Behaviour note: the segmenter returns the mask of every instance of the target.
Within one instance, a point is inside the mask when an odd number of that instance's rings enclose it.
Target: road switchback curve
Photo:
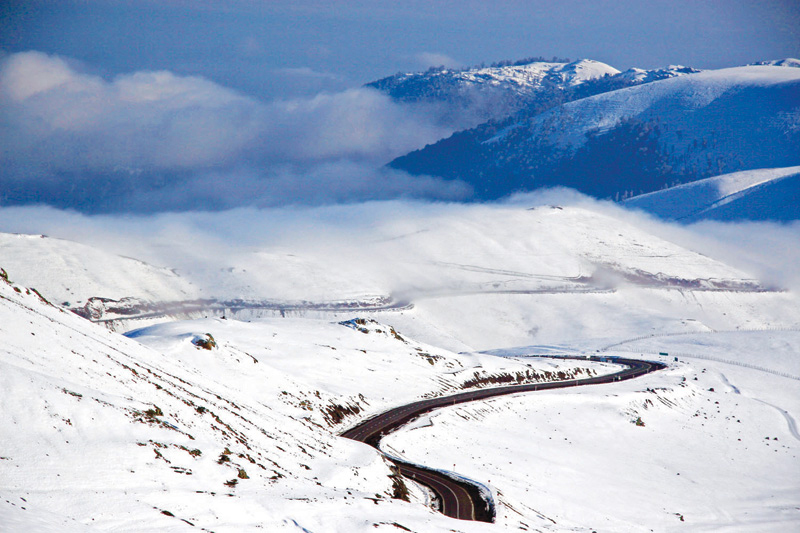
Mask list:
[[[495,511],[493,503],[478,484],[435,469],[412,463],[384,454],[379,447],[380,439],[419,416],[439,408],[504,395],[598,384],[604,384],[632,379],[666,367],[663,363],[621,358],[593,357],[556,357],[560,359],[612,362],[626,367],[618,372],[589,378],[478,389],[446,396],[418,401],[394,408],[364,421],[342,433],[342,437],[365,443],[376,449],[395,465],[401,475],[430,489],[438,497],[441,512],[447,516],[458,519],[488,522],[494,522]]]

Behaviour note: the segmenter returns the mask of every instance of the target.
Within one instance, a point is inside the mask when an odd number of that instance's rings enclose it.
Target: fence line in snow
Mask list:
[[[670,351],[668,356],[673,356],[706,360],[714,361],[761,371],[782,377],[800,381],[800,377],[791,374],[760,366],[742,362],[711,356],[681,352],[674,352]],[[644,352],[640,350],[614,350],[629,353],[650,353],[654,354],[657,352]]]
[[[662,333],[656,333],[635,337],[605,346],[599,349],[599,351],[606,351],[618,346],[629,343],[647,339],[686,335],[702,334],[723,333],[750,332],[777,331],[787,331],[800,332],[800,328],[794,327],[782,327],[776,326],[774,327],[748,328],[746,329],[719,330],[684,332]]]

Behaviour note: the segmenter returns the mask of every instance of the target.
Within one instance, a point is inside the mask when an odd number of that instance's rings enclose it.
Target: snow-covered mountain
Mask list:
[[[773,60],[769,60],[761,61],[753,63],[753,65],[763,65],[780,66],[800,68],[800,60],[795,58],[783,58],[785,59]]]
[[[764,220],[787,221],[800,219],[800,166],[787,168],[751,170],[717,176],[626,199],[623,204],[629,207],[646,211],[662,218],[690,222],[701,220]]]
[[[622,72],[604,63],[588,59],[572,62],[542,61],[538,60],[518,62],[510,65],[459,69],[447,68],[432,68],[425,72],[401,73],[366,84],[366,86],[385,92],[397,101],[430,104],[442,115],[443,120],[457,126],[467,124],[471,127],[485,121],[500,120],[521,110],[527,115],[534,114],[563,103],[608,91],[699,71],[688,67],[676,66],[652,70],[632,69]]]
[[[570,63],[560,62],[534,61],[506,66],[469,68],[463,69],[441,68],[432,68],[425,72],[401,73],[366,84],[366,86],[385,92],[398,101],[443,101],[474,98],[481,91],[501,93],[507,93],[509,97],[525,101],[538,91],[573,87],[594,79],[619,74],[619,70],[598,61],[584,59]]]
[[[563,101],[567,92],[588,81],[620,73],[617,69],[603,63],[591,60],[581,60],[570,63],[538,61],[497,67],[487,67],[460,69],[434,68],[419,73],[401,73],[369,83],[365,86],[385,92],[397,101],[433,104],[444,108],[444,119],[456,124],[460,122],[476,124],[488,120],[503,118],[525,107],[533,105],[547,105],[552,101]]]
[[[777,66],[749,66],[690,74],[619,89],[566,103],[540,113],[526,114],[524,110],[500,123],[488,123],[456,134],[433,145],[394,160],[391,166],[416,174],[432,175],[465,182],[473,187],[475,199],[499,198],[510,193],[561,184],[601,198],[618,198],[657,190],[678,182],[688,182],[728,172],[759,168],[787,167],[800,164],[800,69]],[[634,78],[639,74],[630,71],[627,75]]]

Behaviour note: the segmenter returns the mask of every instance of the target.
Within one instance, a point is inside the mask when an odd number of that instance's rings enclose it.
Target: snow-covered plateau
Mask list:
[[[4,234],[0,237],[0,523],[2,531],[294,531],[301,532],[418,531],[788,531],[800,527],[800,409],[800,302],[791,288],[763,282],[744,265],[731,265],[670,240],[669,225],[609,205],[579,198],[557,205],[525,196],[503,204],[469,205],[390,202],[267,213],[208,214],[208,228],[243,215],[249,232],[270,227],[258,243],[228,231],[232,244],[214,244],[208,229],[180,228],[172,246],[120,234],[113,242],[75,223],[41,229],[54,237]],[[589,353],[663,361],[668,368],[630,381],[508,396],[438,409],[383,439],[385,452],[478,481],[489,489],[497,511],[494,524],[454,520],[430,508],[435,499],[425,487],[397,476],[392,464],[375,449],[337,435],[374,414],[417,400],[515,381],[535,382],[612,373],[619,365],[579,359]],[[164,305],[194,301],[191,311]],[[209,243],[198,255],[196,242]]]

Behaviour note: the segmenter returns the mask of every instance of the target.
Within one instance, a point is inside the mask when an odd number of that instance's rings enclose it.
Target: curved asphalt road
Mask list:
[[[365,421],[341,434],[345,438],[363,442],[377,449],[381,437],[388,434],[417,417],[438,408],[502,395],[586,385],[609,383],[632,379],[666,367],[662,363],[619,358],[608,358],[590,357],[588,360],[614,362],[628,367],[616,373],[591,378],[480,389],[416,402],[392,409]],[[491,522],[494,518],[493,502],[486,501],[477,485],[463,480],[457,480],[439,471],[386,456],[398,467],[403,476],[425,485],[433,491],[439,499],[442,513],[453,518]],[[567,359],[587,360],[581,357],[559,357]]]

